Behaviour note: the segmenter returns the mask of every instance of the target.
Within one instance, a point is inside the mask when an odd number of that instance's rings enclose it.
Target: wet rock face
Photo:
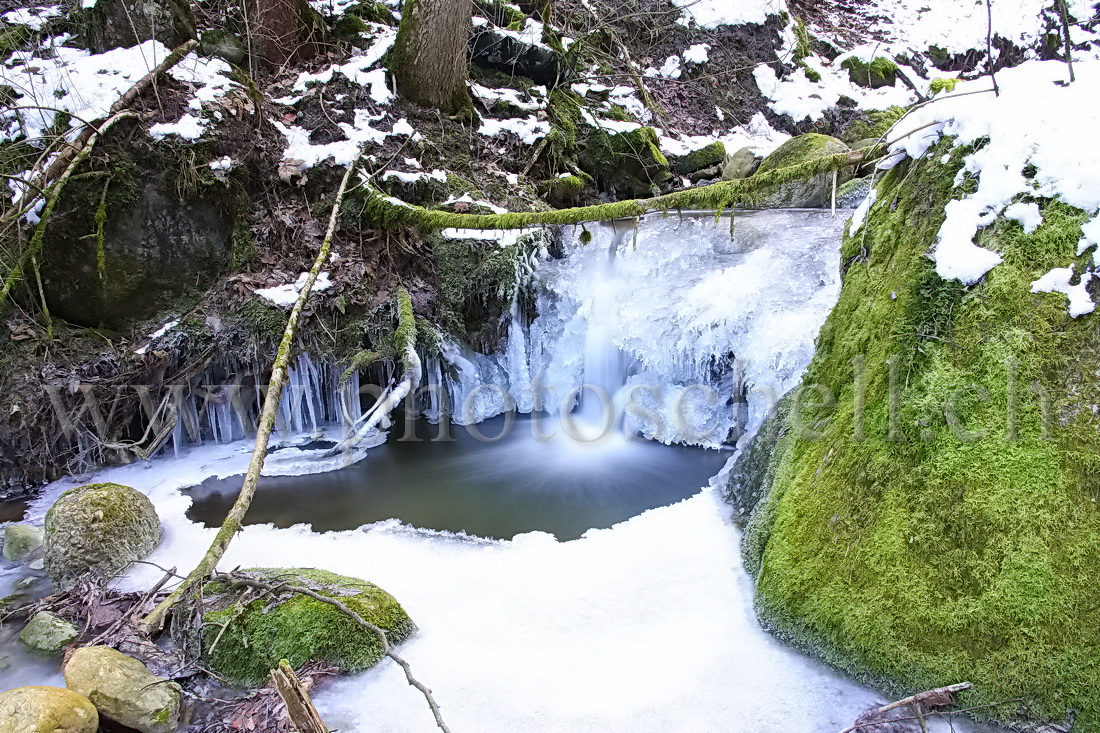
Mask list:
[[[188,3],[181,0],[99,0],[93,7],[82,11],[81,26],[85,41],[94,52],[99,53],[116,48],[133,46],[153,37],[172,48],[195,36],[195,20]]]
[[[78,649],[71,657],[64,670],[66,684],[69,689],[86,696],[103,716],[142,733],[169,733],[178,727],[181,707],[181,692],[178,685],[153,675],[143,663],[110,647],[96,646]]]
[[[37,654],[51,656],[59,653],[69,644],[79,637],[80,633],[74,625],[51,613],[43,611],[37,614],[27,623],[19,637],[19,641],[26,647]]]
[[[95,237],[84,239],[75,231],[46,244],[50,254],[43,264],[44,283],[51,310],[72,323],[92,327],[122,328],[137,321],[154,317],[158,312],[190,294],[202,292],[228,264],[231,252],[232,220],[214,201],[200,200],[187,205],[170,198],[154,183],[146,183],[140,194],[138,203],[130,212],[108,219],[104,232],[103,272],[101,276]]]
[[[0,725],[4,730],[19,731],[23,733],[96,733],[99,726],[99,718],[96,709],[87,698],[75,692],[57,687],[30,686],[17,688],[0,694]]]
[[[109,576],[122,571],[132,562],[142,558],[156,548],[160,540],[160,523],[152,503],[146,496],[132,488],[115,484],[88,484],[69,490],[60,497],[46,515],[45,567],[55,585],[63,589],[69,587],[81,574],[94,570]]]
[[[14,561],[22,561],[27,559],[42,547],[44,534],[41,528],[24,524],[13,524],[7,526],[4,531],[3,554],[6,559]]]

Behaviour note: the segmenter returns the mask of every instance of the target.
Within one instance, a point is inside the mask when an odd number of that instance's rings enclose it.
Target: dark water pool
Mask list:
[[[694,495],[723,465],[730,453],[617,439],[588,445],[563,437],[543,442],[533,439],[531,420],[520,418],[504,439],[490,443],[478,441],[462,426],[451,426],[452,442],[436,441],[440,428],[422,422],[417,425],[418,442],[391,440],[372,450],[364,461],[347,469],[318,475],[263,478],[245,524],[310,525],[316,531],[346,530],[382,520],[396,519],[415,527],[505,539],[534,530],[552,533],[560,540],[576,539],[590,528],[606,528],[644,512]],[[220,525],[238,494],[242,476],[211,480],[185,491],[195,500],[187,516],[210,526]],[[478,424],[481,434],[492,437],[501,433],[503,417]]]

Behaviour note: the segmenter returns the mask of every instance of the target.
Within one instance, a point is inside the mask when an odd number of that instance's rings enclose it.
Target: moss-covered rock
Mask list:
[[[7,526],[4,531],[3,554],[6,559],[14,561],[22,561],[28,558],[43,546],[44,533],[41,528],[24,524],[13,524]]]
[[[719,140],[702,148],[692,151],[685,155],[671,159],[672,171],[680,175],[686,176],[695,172],[721,164],[725,161],[726,155],[725,145]]]
[[[45,520],[45,567],[55,585],[62,589],[70,587],[73,581],[82,574],[92,570],[108,576],[117,574],[155,549],[160,540],[160,523],[151,501],[143,494],[130,487],[109,483],[83,485],[66,491],[48,511]]]
[[[635,130],[613,134],[599,129],[592,133],[580,158],[581,165],[599,184],[602,189],[613,194],[634,197],[645,197],[657,195],[663,185],[671,179],[669,163],[659,147],[657,134],[653,128],[642,127]]]
[[[877,141],[888,132],[893,125],[906,113],[905,107],[893,106],[883,110],[872,110],[859,115],[846,126],[840,138],[854,149],[859,149],[857,143],[868,140]]]
[[[65,647],[80,636],[79,630],[71,623],[59,617],[52,613],[43,611],[33,616],[20,633],[19,638],[20,643],[35,653],[50,656],[60,653]]]
[[[889,86],[894,86],[897,80],[898,66],[891,58],[877,57],[868,62],[855,57],[848,57],[842,61],[841,66],[849,72],[849,77],[852,82],[861,86],[873,89]]]
[[[143,663],[112,648],[104,646],[80,648],[74,652],[65,666],[64,673],[67,688],[84,696],[91,701],[102,716],[142,733],[170,733],[178,728],[181,709],[181,689],[176,683],[154,676]]]
[[[792,138],[762,160],[754,176],[785,168],[810,163],[814,160],[849,151],[848,146],[836,138],[816,133],[809,133]],[[812,208],[824,206],[831,200],[831,190],[833,177],[832,173],[817,173],[783,183],[773,191],[762,196],[757,204],[758,208]],[[840,177],[838,182],[843,182],[846,178]]]
[[[392,11],[383,4],[377,0],[360,0],[360,1],[348,7],[344,14],[354,16],[367,22],[395,26],[397,25],[397,20]]]
[[[45,686],[29,686],[14,689],[0,694],[0,718],[3,722],[4,729],[21,733],[96,733],[99,727],[99,716],[93,704],[78,693],[61,688]]]
[[[588,181],[584,178],[575,174],[568,174],[540,183],[538,187],[539,193],[545,197],[550,203],[556,206],[564,206],[576,203],[587,185]]]
[[[1028,235],[1016,221],[997,220],[978,241],[1005,258],[974,288],[940,279],[926,254],[934,244],[965,156],[945,140],[917,163],[902,163],[884,177],[866,224],[843,242],[844,281],[840,299],[819,334],[818,349],[802,383],[827,387],[836,401],[822,400],[818,388],[810,389],[773,454],[769,496],[755,511],[744,541],[757,554],[757,609],[763,623],[784,639],[868,680],[908,693],[966,679],[976,684],[961,700],[970,706],[1022,698],[1034,714],[1057,720],[1074,707],[1082,730],[1100,729],[1100,506],[1100,338],[1095,315],[1071,320],[1063,296],[1031,293],[1029,284],[1053,268],[1086,261],[1075,254],[1087,214],[1055,201],[1042,202],[1043,225]],[[987,714],[1013,716],[1016,705],[989,709]]]
[[[310,660],[323,660],[348,673],[370,668],[382,658],[385,649],[376,634],[363,628],[336,607],[309,597],[290,593],[254,600],[242,606],[236,602],[240,594],[218,581],[205,586],[204,596],[215,599],[213,608],[204,614],[203,654],[207,662],[219,675],[238,685],[263,685],[269,672],[285,658],[295,669]],[[377,586],[362,580],[316,569],[256,569],[245,572],[259,579],[305,586],[325,596],[338,599],[367,621],[383,628],[391,645],[397,645],[411,635],[415,626],[396,599]]]

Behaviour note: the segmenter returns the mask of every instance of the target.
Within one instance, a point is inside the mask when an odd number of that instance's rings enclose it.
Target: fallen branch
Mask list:
[[[269,388],[265,397],[258,425],[255,446],[240,494],[204,556],[183,582],[142,621],[142,629],[149,634],[160,630],[170,609],[182,598],[185,592],[197,583],[201,582],[215,569],[235,535],[241,530],[243,520],[255,493],[266,458],[271,434],[276,424],[283,389],[287,381],[292,347],[302,313],[322,268],[329,258],[338,217],[350,181],[362,157],[361,150],[343,177],[333,205],[325,238],[315,261],[292,309],[274,362]]]
[[[310,697],[306,688],[298,679],[294,671],[286,660],[282,660],[278,668],[271,671],[270,676],[272,684],[285,704],[287,716],[298,733],[329,733]]]
[[[972,682],[962,682],[922,692],[868,711],[861,715],[857,722],[839,733],[851,733],[867,728],[892,722],[896,720],[886,717],[889,712],[899,708],[911,705],[916,705],[917,712],[916,719],[921,720],[924,711],[937,707],[943,707],[954,704],[954,693],[972,688]]]
[[[235,574],[215,573],[213,580],[233,585],[248,587],[267,591],[278,590],[304,595],[316,600],[333,606],[345,614],[361,627],[375,634],[379,639],[383,647],[383,654],[401,667],[409,684],[419,690],[425,698],[432,712],[438,727],[444,733],[451,733],[442,718],[439,706],[432,695],[432,691],[413,677],[410,664],[395,652],[389,642],[384,629],[364,619],[356,612],[338,599],[323,595],[307,587],[282,583],[271,583]]]

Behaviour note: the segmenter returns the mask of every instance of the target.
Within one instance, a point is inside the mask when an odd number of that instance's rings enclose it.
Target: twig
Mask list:
[[[359,165],[362,155],[361,149],[343,176],[332,210],[325,239],[290,314],[276,357],[258,425],[255,446],[241,492],[203,558],[185,580],[143,620],[141,625],[146,634],[162,629],[168,612],[190,587],[203,580],[215,569],[235,535],[239,531],[257,488],[261,472],[267,455],[270,438],[276,422],[283,389],[287,381],[292,346],[302,314],[320,272],[330,255],[339,213],[350,181]]]

